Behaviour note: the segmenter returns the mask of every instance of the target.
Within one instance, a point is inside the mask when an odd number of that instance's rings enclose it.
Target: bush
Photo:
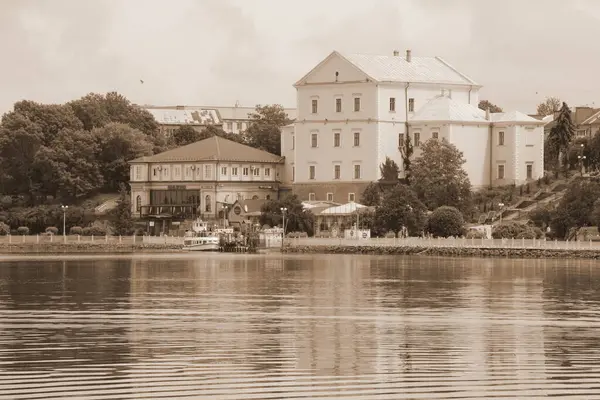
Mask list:
[[[29,229],[29,228],[25,226],[21,226],[17,228],[17,233],[22,236],[29,235],[30,230]]]
[[[82,229],[82,234],[85,236],[103,236],[107,235],[107,231],[104,227],[96,225],[91,225],[93,226],[86,227]]]
[[[465,235],[464,219],[462,214],[457,208],[446,206],[442,206],[433,211],[433,212],[428,219],[426,230],[435,237],[447,237],[452,236],[457,237]]]
[[[57,235],[59,231],[57,227],[51,226],[52,227],[47,227],[45,230],[45,232],[53,235]]]
[[[383,236],[386,238],[395,238],[396,236],[395,232],[391,231],[389,231]]]
[[[83,233],[83,228],[78,226],[74,226],[72,227],[71,227],[69,232],[71,236],[72,235],[82,235]]]
[[[9,234],[10,232],[10,227],[6,224],[4,222],[0,222],[0,236],[5,236]]]
[[[486,239],[486,236],[484,232],[475,229],[472,229],[468,230],[465,236],[468,239]]]
[[[528,225],[515,222],[507,222],[495,226],[492,231],[492,237],[495,239],[508,238],[523,239],[530,239],[539,238],[543,236],[542,232],[538,227],[537,229]]]

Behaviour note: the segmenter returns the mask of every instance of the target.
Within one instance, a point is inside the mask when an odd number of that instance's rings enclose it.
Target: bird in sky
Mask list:
[[[141,78],[140,80],[140,83],[143,84],[144,84],[144,82]]]

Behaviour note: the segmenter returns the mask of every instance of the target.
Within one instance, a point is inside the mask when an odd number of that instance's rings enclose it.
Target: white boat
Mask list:
[[[191,251],[219,251],[220,244],[220,240],[219,236],[208,234],[207,235],[187,237],[184,240],[183,249]]]

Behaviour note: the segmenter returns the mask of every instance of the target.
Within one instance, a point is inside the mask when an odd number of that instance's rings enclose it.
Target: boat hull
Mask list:
[[[218,244],[208,243],[202,243],[202,244],[184,245],[182,250],[195,251],[214,252],[219,251],[219,246]]]

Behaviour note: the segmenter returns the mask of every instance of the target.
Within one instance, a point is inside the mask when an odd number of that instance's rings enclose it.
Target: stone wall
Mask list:
[[[453,257],[487,257],[510,258],[563,258],[592,259],[600,259],[600,251],[588,249],[530,249],[508,248],[491,248],[479,247],[475,248],[463,247],[432,247],[410,246],[360,246],[334,245],[330,246],[318,245],[313,246],[284,246],[281,252],[288,253],[315,254],[357,254],[380,255],[419,255]]]

